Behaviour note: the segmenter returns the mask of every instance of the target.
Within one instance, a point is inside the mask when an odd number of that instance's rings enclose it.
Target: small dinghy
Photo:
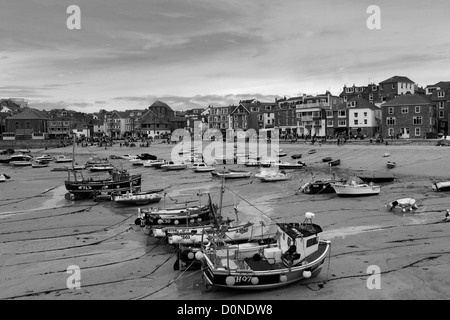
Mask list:
[[[337,160],[333,160],[328,162],[329,166],[336,166],[340,165],[340,159],[335,159]]]
[[[389,157],[390,155],[390,153],[384,153],[383,157]]]
[[[300,159],[302,156],[302,154],[294,154],[290,157],[293,159]]]
[[[401,198],[403,199],[398,199],[391,202],[386,205],[386,207],[390,210],[388,211],[392,211],[395,209],[401,210],[403,212],[409,211],[413,211],[414,209],[418,209],[418,207],[416,203],[416,200],[412,198]]]
[[[8,179],[10,179],[10,176],[6,174],[2,173],[0,173],[0,182],[4,182]]]
[[[313,154],[317,152],[315,151],[317,150],[313,149],[309,151],[308,150],[308,154]]]
[[[387,168],[390,169],[395,168],[396,166],[396,162],[388,161],[386,164]]]
[[[330,157],[326,157],[321,160],[324,162],[328,162],[332,161],[332,158]]]

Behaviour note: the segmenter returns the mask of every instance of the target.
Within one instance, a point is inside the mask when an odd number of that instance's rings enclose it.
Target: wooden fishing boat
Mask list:
[[[302,156],[302,154],[294,154],[290,157],[293,159],[300,159]]]
[[[337,160],[332,160],[328,162],[328,165],[331,166],[336,166],[340,165],[340,159],[335,159]]]
[[[180,209],[168,209],[138,208],[138,217],[135,221],[135,224],[143,226],[176,226],[180,225],[193,226],[200,225],[211,221],[210,208],[208,204],[200,207],[198,206]]]
[[[330,157],[325,157],[321,160],[324,162],[328,162],[332,161],[332,158]]]
[[[445,191],[450,191],[450,181],[444,181],[440,182],[436,182],[432,184],[432,189],[438,192]]]
[[[387,168],[390,169],[395,168],[396,166],[396,162],[388,161],[386,164]]]
[[[95,156],[94,157],[90,157],[86,163],[85,166],[86,169],[90,169],[92,167],[96,167],[100,168],[103,166],[112,165],[107,158],[102,158]],[[98,170],[101,171],[103,170]]]
[[[368,172],[366,173],[361,173],[356,175],[358,178],[365,182],[369,183],[371,182],[376,183],[391,182],[395,180],[395,176],[393,173],[389,172]]]
[[[318,276],[321,271],[326,257],[329,252],[331,242],[326,240],[320,240],[319,235],[322,231],[320,226],[312,223],[313,214],[307,211],[305,221],[301,223],[277,223],[278,236],[276,243],[272,243],[255,246],[218,246],[214,243],[208,247],[204,245],[202,250],[195,254],[195,258],[203,262],[202,272],[205,288],[216,287],[222,287],[246,290],[267,289],[282,287],[298,281]]]
[[[128,191],[124,194],[111,194],[111,200],[118,204],[133,205],[142,205],[159,202],[163,196],[164,189],[153,189],[155,190],[140,191],[138,192]]]
[[[335,190],[338,195],[342,197],[346,196],[350,197],[361,196],[377,195],[380,193],[381,187],[372,184],[360,183],[355,180],[349,180],[345,182],[334,182],[330,184]]]
[[[133,192],[140,191],[141,185],[141,174],[137,174],[133,175],[129,174],[127,170],[121,170],[115,169],[110,171],[110,177],[94,180],[93,178],[85,179],[82,174],[74,170],[68,169],[68,180],[64,181],[67,192],[66,199],[71,200],[88,199],[100,195],[110,195],[113,193],[124,193],[130,190],[130,185],[132,185]],[[73,179],[71,181],[71,174],[73,175]]]
[[[418,209],[418,207],[416,203],[416,200],[412,198],[401,198],[403,199],[398,199],[391,202],[386,205],[390,212],[397,209],[403,212],[410,211],[414,211],[412,210]]]

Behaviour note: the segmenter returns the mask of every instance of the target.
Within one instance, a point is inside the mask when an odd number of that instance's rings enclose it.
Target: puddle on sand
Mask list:
[[[326,239],[330,239],[339,237],[343,237],[357,234],[365,232],[381,230],[384,227],[380,225],[373,225],[369,226],[358,226],[350,227],[335,229],[324,231],[322,233],[321,238]]]

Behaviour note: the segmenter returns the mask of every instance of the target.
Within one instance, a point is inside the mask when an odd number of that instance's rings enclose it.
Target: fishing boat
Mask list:
[[[248,178],[251,176],[251,172],[249,171],[233,170],[231,170],[227,172],[226,171],[222,172],[211,172],[212,175],[219,178],[223,177],[226,179],[235,179]]]
[[[275,172],[262,172],[258,174],[255,174],[255,177],[259,179],[262,182],[270,182],[285,181],[289,179],[290,177],[283,171]]]
[[[336,166],[340,165],[340,159],[335,159],[337,160],[332,160],[328,162],[328,165],[331,166]]]
[[[438,192],[445,191],[450,191],[450,181],[444,181],[440,182],[436,182],[432,184],[432,189]]]
[[[101,158],[97,156],[93,156],[95,157],[90,157],[86,163],[85,166],[86,169],[90,169],[92,167],[100,167],[106,165],[112,165],[107,158]]]
[[[138,158],[134,159],[131,159],[130,162],[133,166],[143,166],[143,165],[145,161]]]
[[[160,160],[154,160],[156,161],[151,164],[151,167],[158,169],[159,169],[164,165],[169,163],[170,162],[162,159],[158,159]]]
[[[388,161],[387,161],[386,165],[388,169],[391,169],[396,167],[396,162]]]
[[[31,163],[32,168],[37,168],[48,167],[49,162],[45,160],[36,160]]]
[[[161,161],[159,160],[148,160],[143,162],[143,167],[152,167],[154,163],[158,162],[156,161]]]
[[[214,168],[216,167],[208,166],[207,164],[203,163],[196,163],[192,165],[191,168],[194,172],[209,172],[217,170]]]
[[[260,165],[261,167],[265,167],[265,168],[274,166],[279,164],[280,162],[281,164],[281,161],[277,159],[268,159],[261,161]]]
[[[334,182],[330,184],[334,189],[337,194],[342,197],[346,196],[351,197],[358,196],[362,196],[377,195],[380,193],[381,187],[376,185],[370,184],[362,183],[356,180],[349,180],[345,182]]]
[[[94,179],[93,177],[87,178],[83,176],[82,172],[75,169],[80,169],[84,168],[84,165],[79,168],[76,167],[75,158],[75,135],[73,135],[73,145],[72,157],[73,159],[71,168],[67,167],[68,174],[68,178],[64,181],[65,187],[68,192],[64,195],[67,200],[94,199],[100,196],[104,197],[109,196],[113,193],[118,194],[125,193],[130,190],[136,192],[141,190],[141,174],[132,175],[126,170],[120,170],[115,168],[107,173],[110,174],[106,177],[102,177]]]
[[[330,157],[325,157],[321,160],[324,162],[328,162],[332,161],[332,158]]]
[[[211,218],[209,205],[205,205],[201,206],[178,209],[170,209],[138,208],[138,217],[135,221],[135,225],[148,226],[175,226],[179,225],[194,226],[201,225],[211,220]]]
[[[49,162],[54,160],[54,157],[48,154],[45,154],[41,156],[35,158],[36,161],[45,161]]]
[[[32,162],[30,161],[10,161],[10,164],[14,166],[18,166],[22,167],[27,166],[31,166],[32,164]]]
[[[326,179],[315,179],[315,177],[312,172],[311,175],[311,181],[308,182],[302,186],[299,190],[300,191],[306,194],[316,194],[331,193],[335,193],[335,190],[331,184],[331,183],[335,183],[337,182],[342,183],[346,181],[342,179],[336,179],[336,176],[334,172],[332,174],[332,178]]]
[[[79,171],[85,169],[84,165],[78,165],[76,164],[72,166],[67,166],[51,168],[53,169],[50,171]]]
[[[137,159],[138,158],[135,154],[134,156],[129,154],[126,154],[118,157],[120,157],[120,159],[127,160]]]
[[[64,155],[60,155],[56,156],[54,161],[57,163],[64,163],[71,162],[74,160],[71,158],[69,158]]]
[[[152,203],[158,203],[162,198],[164,189],[153,189],[155,190],[140,191],[138,192],[128,191],[124,194],[111,194],[111,200],[118,204],[133,205],[144,205]]]
[[[0,182],[6,182],[6,180],[10,179],[10,176],[4,173],[0,173]]]
[[[29,155],[19,154],[15,154],[17,155],[12,155],[7,163],[13,164],[13,162],[31,162],[33,159],[33,157]]]
[[[74,200],[94,198],[99,195],[110,195],[113,193],[125,193],[130,190],[130,184],[131,184],[134,192],[140,191],[141,185],[141,174],[132,175],[126,170],[122,170],[114,169],[110,171],[110,177],[100,179],[84,178],[82,174],[74,170],[68,169],[68,180],[64,181],[67,192],[66,195],[66,199],[70,200]],[[71,181],[71,172],[74,178]]]
[[[294,154],[290,157],[293,159],[300,159],[302,156],[302,154]]]
[[[248,290],[263,289],[269,289],[283,287],[298,281],[318,276],[322,269],[326,257],[329,252],[331,242],[327,240],[320,240],[319,235],[322,231],[320,226],[312,223],[313,213],[307,212],[303,223],[277,223],[278,236],[276,243],[272,243],[255,246],[217,246],[213,243],[210,247],[204,246],[202,250],[195,254],[195,258],[203,262],[202,272],[205,288],[220,287]]]
[[[251,167],[259,167],[261,165],[260,161],[259,161],[255,159],[247,159],[249,160],[245,160],[244,164],[246,165],[244,166]]]
[[[388,203],[386,206],[389,210],[390,211],[397,209],[401,210],[403,212],[409,211],[413,211],[414,209],[418,209],[418,207],[416,203],[416,200],[412,198],[401,198],[403,199],[398,199]]]
[[[391,182],[395,180],[395,176],[393,173],[389,172],[369,172],[365,173],[362,173],[355,175],[363,181],[369,183],[371,182],[376,183]]]
[[[166,171],[183,170],[187,168],[187,165],[184,163],[176,163],[172,161],[170,161],[170,162],[161,166],[161,170],[162,168],[165,172]]]
[[[279,168],[280,169],[302,169],[308,166],[303,162],[301,161],[297,161],[297,163],[281,162],[274,165],[274,166]]]
[[[389,157],[390,155],[390,153],[385,153],[384,152],[383,157]]]
[[[91,164],[89,168],[90,171],[92,172],[109,171],[114,169],[115,168],[113,164],[109,163],[100,163],[96,164]]]
[[[280,157],[288,156],[286,155],[288,154],[281,149],[277,150],[279,151],[275,151],[275,156]]]
[[[308,150],[308,154],[313,154],[317,152],[315,151],[317,150],[313,149],[309,151]]]

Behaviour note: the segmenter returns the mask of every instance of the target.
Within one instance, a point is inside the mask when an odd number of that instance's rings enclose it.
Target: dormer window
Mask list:
[[[445,97],[445,92],[444,91],[440,91],[438,92],[437,93],[437,97],[441,98]]]

